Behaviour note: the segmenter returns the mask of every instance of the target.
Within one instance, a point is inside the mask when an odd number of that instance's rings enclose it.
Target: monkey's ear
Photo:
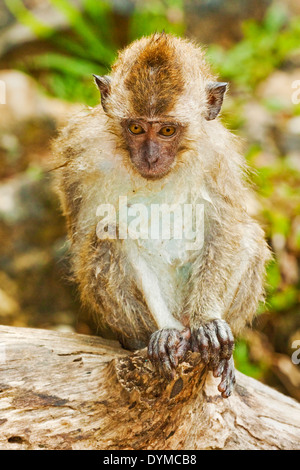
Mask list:
[[[106,75],[102,76],[94,75],[93,73],[93,76],[95,80],[95,82],[99,89],[101,94],[101,103],[104,110],[105,112],[106,110],[106,105],[105,105],[107,97],[109,96],[111,88],[111,79],[110,77]]]
[[[224,94],[226,90],[227,84],[226,82],[211,82],[206,86],[207,100],[207,104],[208,108],[205,116],[206,120],[212,120],[216,118],[220,111],[223,102]]]

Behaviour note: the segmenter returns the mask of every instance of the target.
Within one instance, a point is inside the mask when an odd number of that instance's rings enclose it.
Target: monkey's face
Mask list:
[[[129,152],[131,161],[138,172],[144,177],[148,179],[157,179],[166,175],[169,171],[176,157],[183,130],[180,125],[169,122],[136,119],[122,122],[125,138]]]

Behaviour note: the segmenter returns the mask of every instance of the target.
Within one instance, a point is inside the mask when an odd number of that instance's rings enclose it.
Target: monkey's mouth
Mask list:
[[[162,178],[167,175],[167,173],[170,171],[168,170],[162,173],[161,172],[156,174],[157,173],[150,173],[144,174],[140,172],[141,176],[142,176],[147,179],[152,180],[156,180]]]
[[[162,178],[167,175],[171,169],[172,165],[174,161],[174,158],[158,158],[156,162],[151,162],[147,159],[135,161],[134,159],[131,159],[132,163],[134,167],[139,173],[143,177],[147,179],[153,180]]]
[[[155,166],[139,165],[140,166],[134,165],[136,169],[140,174],[144,178],[153,180],[162,178],[167,175],[171,168],[171,165],[168,165],[168,167],[160,165]]]

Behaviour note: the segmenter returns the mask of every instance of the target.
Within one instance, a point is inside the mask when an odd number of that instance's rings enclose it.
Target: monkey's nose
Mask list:
[[[147,160],[150,168],[158,161],[159,157],[160,156],[156,153],[157,154],[152,154],[151,156],[151,154],[147,156]]]
[[[158,143],[154,140],[150,138],[147,142],[145,149],[145,151],[144,156],[150,168],[157,162],[160,156],[160,151]]]

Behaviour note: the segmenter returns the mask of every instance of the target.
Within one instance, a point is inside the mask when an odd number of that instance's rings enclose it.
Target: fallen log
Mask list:
[[[178,374],[173,381],[167,382],[160,377],[147,359],[145,349],[132,354],[120,348],[118,343],[97,337],[35,329],[0,326],[0,449],[61,449],[153,450],[240,449],[300,449],[300,403],[238,372],[234,394],[228,399],[222,399],[217,389],[218,382],[202,365],[197,354],[191,352],[180,366]]]

